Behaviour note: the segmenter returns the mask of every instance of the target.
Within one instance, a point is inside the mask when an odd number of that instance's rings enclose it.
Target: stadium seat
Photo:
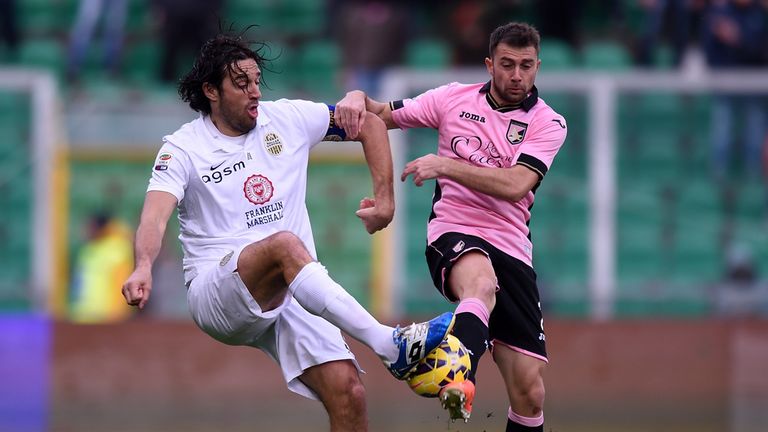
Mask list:
[[[634,158],[638,168],[646,173],[649,177],[653,177],[657,180],[674,180],[678,179],[682,168],[682,159],[680,151],[680,138],[676,136],[668,134],[662,134],[655,137],[641,136]]]
[[[286,44],[277,41],[275,42],[269,42],[260,49],[260,52],[268,62],[267,67],[277,74],[289,74],[293,71],[290,70],[295,67],[296,56],[296,52],[293,47],[291,47]]]
[[[638,108],[639,121],[645,123],[650,122],[654,125],[662,123],[666,126],[670,124],[677,124],[679,127],[679,120],[685,115],[683,100],[680,94],[665,92],[656,92],[652,93],[645,93],[639,96],[633,98],[634,103]]]
[[[541,60],[541,70],[548,72],[567,70],[575,68],[577,63],[575,54],[573,50],[567,43],[557,40],[542,40],[540,47],[539,59]]]
[[[156,41],[150,40],[141,40],[126,45],[123,61],[123,74],[130,80],[140,83],[152,83],[158,79],[160,71],[161,46]]]
[[[296,86],[301,84],[302,76],[301,72],[297,63],[297,53],[295,49],[285,44],[278,42],[270,42],[263,47],[261,52],[268,61],[263,68],[262,88],[261,89],[265,99],[274,99],[282,97],[288,97],[294,90]]]
[[[553,92],[541,89],[539,95],[549,106],[569,120],[571,116],[569,115],[573,108],[572,95],[564,92]],[[570,126],[570,121],[568,121],[568,122]]]
[[[688,107],[688,114],[692,116],[692,122],[700,122],[697,124],[706,124],[710,121],[710,117],[712,106],[712,94],[707,94],[705,95],[696,95],[690,98]],[[699,128],[704,135],[709,134],[709,128]]]
[[[0,124],[4,125],[23,126],[25,127],[29,120],[29,115],[30,99],[17,92],[11,91],[0,91]]]
[[[25,37],[61,37],[67,35],[74,22],[77,9],[77,0],[59,0],[55,1],[47,0],[25,0],[18,2],[18,11],[19,27],[24,33]]]
[[[28,135],[22,128],[15,125],[5,124],[0,124],[0,172],[13,172],[17,171],[19,166],[23,166],[29,163],[28,159],[27,148]]]
[[[7,287],[9,292],[24,293],[24,284],[29,274],[30,244],[30,208],[32,200],[32,187],[29,181],[30,175],[29,161],[25,158],[22,163],[17,163],[10,167],[0,167],[6,173],[12,172],[17,175],[5,180],[0,187],[0,225],[0,258],[3,263],[3,275],[0,279],[0,286],[7,282],[11,284]],[[0,293],[0,298],[4,294]]]
[[[609,41],[594,41],[586,44],[583,53],[583,67],[590,70],[616,71],[629,69],[632,65],[631,57],[626,47],[619,42]]]
[[[737,200],[735,204],[735,210],[746,220],[754,221],[767,216],[766,213],[768,202],[768,189],[764,183],[759,179],[745,179],[739,184],[737,192]]]
[[[671,69],[675,67],[673,55],[672,48],[665,44],[661,44],[655,49],[653,53],[653,66],[657,69]]]
[[[663,231],[666,215],[660,187],[656,182],[638,180],[631,182],[620,182],[619,187],[620,192],[617,207],[617,267],[619,280],[625,283],[632,283],[650,279],[655,280],[661,278],[662,266]]]
[[[578,22],[578,28],[587,34],[599,37],[610,34],[616,31],[617,25],[617,15],[616,11],[620,6],[614,4],[620,1],[624,2],[625,0],[612,1],[607,3],[603,1],[587,1],[583,2],[579,17],[574,17]],[[637,2],[637,0],[627,0],[625,1]]]
[[[237,29],[244,28],[250,25],[256,25],[252,32],[260,38],[274,40],[282,39],[286,36],[285,32],[281,27],[277,8],[278,0],[261,0],[257,1],[249,0],[230,0],[225,2],[224,13],[227,23],[232,23]]]
[[[405,60],[406,66],[416,69],[438,69],[448,67],[451,62],[451,53],[450,48],[445,42],[435,39],[421,39],[410,42],[406,47]]]
[[[339,48],[335,42],[328,40],[319,40],[305,43],[299,50],[298,66],[300,77],[300,88],[310,95],[314,95],[324,100],[337,100],[340,93],[339,76],[341,65],[341,56]]]
[[[57,41],[53,39],[33,39],[23,41],[20,48],[20,63],[25,66],[38,67],[46,69],[52,72],[59,78],[63,76],[66,63],[66,57],[64,47]]]
[[[530,226],[532,239],[534,243],[535,266],[545,274],[551,272],[553,284],[573,283],[582,284],[586,282],[589,237],[587,213],[583,195],[578,187],[568,189],[567,193],[560,192],[555,181],[561,179],[551,178],[537,193]]]
[[[326,7],[326,2],[323,0],[284,0],[277,3],[277,20],[282,31],[295,36],[303,36],[320,35],[325,31]]]
[[[112,101],[125,99],[127,92],[132,90],[132,88],[124,85],[120,82],[103,75],[92,74],[87,80],[83,82],[83,86],[80,90],[85,90],[89,96],[95,100],[106,101]]]
[[[148,0],[129,0],[128,4],[125,29],[128,34],[144,35],[152,33],[152,23],[153,19],[152,12],[152,8],[147,6]]]
[[[714,208],[709,209],[704,206],[699,207],[692,205],[682,209],[682,202],[681,207],[676,216],[673,236],[675,253],[686,256],[716,254],[721,248],[721,242],[724,227],[720,209]]]

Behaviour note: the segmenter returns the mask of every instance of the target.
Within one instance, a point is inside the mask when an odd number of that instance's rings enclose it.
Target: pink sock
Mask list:
[[[543,411],[539,416],[535,417],[526,417],[516,414],[510,407],[508,411],[508,418],[512,421],[521,425],[529,427],[535,427],[543,425],[544,422]]]
[[[456,309],[455,314],[467,312],[473,314],[479,318],[486,326],[488,326],[489,316],[489,312],[487,308],[483,302],[477,298],[467,298],[462,300]]]

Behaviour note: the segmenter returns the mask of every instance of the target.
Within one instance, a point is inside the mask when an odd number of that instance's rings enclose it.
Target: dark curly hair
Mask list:
[[[237,70],[236,62],[252,58],[262,70],[267,60],[262,54],[262,50],[266,46],[263,42],[255,43],[247,40],[244,35],[247,30],[237,34],[220,34],[204,43],[191,69],[180,81],[178,87],[178,92],[182,100],[189,104],[190,108],[198,112],[202,112],[208,115],[212,112],[210,102],[203,92],[203,83],[211,83],[220,89],[224,78],[234,72],[242,72]],[[256,45],[255,49],[250,47]]]
[[[533,26],[525,23],[515,22],[511,22],[498,27],[491,33],[489,44],[489,55],[492,59],[496,48],[501,43],[507,44],[512,47],[519,48],[534,47],[538,55],[540,48],[540,35],[537,29]]]

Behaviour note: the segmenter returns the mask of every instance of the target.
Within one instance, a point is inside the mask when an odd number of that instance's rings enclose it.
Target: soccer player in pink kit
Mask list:
[[[469,382],[451,384],[441,391],[440,400],[453,419],[468,419],[471,412],[478,361],[490,343],[493,357],[506,384],[510,404],[506,431],[543,431],[544,371],[547,360],[543,322],[535,273],[532,267],[532,246],[528,224],[536,190],[566,137],[566,121],[540,98],[534,83],[540,64],[538,56],[540,37],[536,29],[524,23],[509,23],[496,29],[490,36],[489,57],[484,61],[491,78],[487,83],[467,84],[452,83],[428,91],[412,99],[384,103],[373,100],[360,91],[349,92],[337,105],[337,121],[353,138],[364,122],[366,111],[376,113],[391,128],[430,127],[439,131],[437,154],[429,154],[409,162],[400,176],[404,182],[410,175],[419,187],[427,180],[436,179],[432,211],[428,221],[426,258],[435,286],[449,301],[456,302],[454,333],[470,351],[472,374]]]

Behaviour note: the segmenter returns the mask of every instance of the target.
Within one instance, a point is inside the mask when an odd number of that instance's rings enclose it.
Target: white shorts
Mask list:
[[[244,345],[259,348],[280,365],[289,390],[311,399],[319,400],[317,394],[299,379],[305,370],[313,366],[337,360],[351,360],[361,373],[361,368],[344,340],[339,329],[324,319],[308,312],[289,295],[278,308],[263,313],[236,271],[237,255],[224,265],[212,265],[200,272],[190,283],[187,295],[189,307],[194,321],[203,331],[219,341],[229,345]]]

